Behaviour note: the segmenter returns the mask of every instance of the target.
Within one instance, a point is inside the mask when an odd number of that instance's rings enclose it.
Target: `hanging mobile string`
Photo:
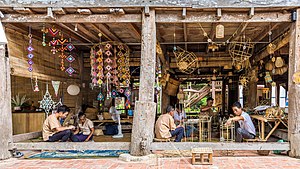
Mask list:
[[[176,31],[175,22],[174,25],[174,32],[173,36],[174,40],[174,44],[173,51],[176,51],[177,49],[175,45]]]

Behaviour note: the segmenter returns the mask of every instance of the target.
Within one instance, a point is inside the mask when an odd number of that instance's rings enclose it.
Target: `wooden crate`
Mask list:
[[[192,164],[195,165],[200,165],[205,164],[212,165],[212,159],[213,153],[212,148],[208,147],[204,147],[200,148],[193,148],[192,151]],[[201,156],[199,157],[201,158],[196,158],[197,155]]]

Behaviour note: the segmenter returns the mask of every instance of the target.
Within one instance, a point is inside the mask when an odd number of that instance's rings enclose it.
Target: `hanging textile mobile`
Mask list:
[[[71,37],[69,40],[69,44],[67,44],[66,48],[68,49],[69,53],[68,57],[65,59],[69,62],[69,66],[66,70],[67,73],[71,76],[75,71],[73,67],[72,68],[72,64],[75,60],[75,58],[71,53],[71,51],[75,49],[75,48],[71,42]]]
[[[34,92],[39,92],[38,81],[37,82],[37,77],[36,75],[35,83]]]
[[[45,48],[46,44],[47,46],[46,41],[46,34],[48,33],[48,29],[45,28],[45,24],[43,24],[43,27],[41,31],[43,32],[43,37],[42,44]]]
[[[54,104],[55,106],[55,102],[52,99],[52,97],[49,92],[48,89],[48,84],[46,84],[46,92],[41,101],[39,101],[40,105],[40,108],[44,109],[45,113],[46,111],[46,115],[47,117],[50,111],[51,109],[52,111]]]
[[[64,43],[68,42],[68,40],[66,39],[64,39],[63,35],[61,32],[61,37],[62,38],[58,39],[58,43],[62,46],[57,50],[61,52],[61,55],[60,53],[59,58],[61,58],[61,71],[64,71],[65,69],[64,61],[67,57],[64,52],[65,51],[69,49],[65,46],[64,47]],[[73,73],[72,71],[71,75]]]
[[[131,92],[129,88],[128,87],[125,91],[124,95],[127,97],[127,102],[126,100],[125,107],[126,109],[130,109],[130,100]]]
[[[60,81],[52,81],[52,86],[53,86],[56,97],[58,96],[58,92],[60,84]]]
[[[58,40],[54,38],[56,37],[56,36],[59,32],[59,30],[55,28],[54,24],[51,29],[50,27],[48,30],[51,35],[53,38],[49,43],[49,46],[52,46],[52,49],[50,51],[53,53],[51,54],[56,54],[57,50],[56,47],[58,44]]]
[[[33,71],[32,64],[33,66],[33,62],[32,60],[34,56],[33,53],[34,48],[32,46],[32,40],[31,27],[29,27],[29,36],[28,34],[29,40],[29,45],[27,49],[28,50],[28,54],[27,56],[29,60],[28,61],[29,66],[28,71],[31,72]]]

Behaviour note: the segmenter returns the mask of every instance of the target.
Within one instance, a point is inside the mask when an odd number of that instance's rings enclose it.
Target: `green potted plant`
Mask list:
[[[12,106],[15,112],[16,111],[21,110],[21,106],[27,101],[30,99],[25,97],[27,96],[25,95],[23,95],[21,99],[19,94],[18,94],[12,98],[11,101]]]

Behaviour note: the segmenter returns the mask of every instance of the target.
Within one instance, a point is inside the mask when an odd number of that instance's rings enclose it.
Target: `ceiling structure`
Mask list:
[[[279,15],[289,16],[293,8],[289,7],[284,8],[278,7],[276,8],[235,8],[215,9],[171,8],[156,8],[157,21],[156,28],[157,40],[160,44],[164,54],[165,59],[170,62],[170,72],[175,74],[179,78],[190,78],[190,79],[210,76],[214,73],[221,77],[226,76],[229,71],[234,71],[231,66],[232,60],[228,51],[229,44],[239,40],[242,37],[251,39],[251,43],[255,44],[254,56],[263,51],[268,44],[281,36],[288,31],[290,21],[281,22]],[[142,22],[112,22],[107,23],[89,22],[69,22],[63,23],[55,19],[56,16],[79,14],[85,17],[96,15],[113,15],[116,17],[121,17],[128,14],[137,15],[141,15],[143,8],[88,8],[84,9],[76,8],[35,8],[17,7],[15,8],[0,8],[4,16],[21,14],[25,16],[36,15],[44,15],[54,21],[42,23],[38,21],[22,22],[10,22],[10,17],[4,17],[2,20],[6,29],[11,29],[28,35],[29,26],[32,30],[33,37],[42,41],[42,34],[41,30],[43,26],[48,27],[54,26],[62,31],[66,38],[70,37],[74,45],[84,53],[84,65],[86,68],[90,67],[88,54],[91,46],[101,41],[119,41],[128,45],[131,51],[130,63],[134,70],[140,63],[141,37]],[[187,75],[179,71],[173,51],[174,47],[179,47],[190,52],[194,52],[201,60],[199,69],[195,71],[191,75]],[[224,26],[224,38],[216,39],[216,27],[220,24]],[[279,50],[279,54],[285,57],[287,62],[288,47],[286,46]],[[171,22],[173,18],[168,16],[173,16],[180,17],[182,21]],[[246,22],[258,14],[258,18],[254,18],[259,22]],[[46,40],[52,39],[50,35],[47,35]],[[262,18],[263,14],[267,14],[266,18]],[[236,20],[230,19],[234,16],[236,16]],[[280,20],[276,22],[276,15]],[[197,19],[203,21],[205,22],[197,22]],[[247,16],[246,21],[242,16]],[[268,18],[268,13],[270,13],[270,18]],[[273,12],[275,17],[271,16]],[[207,14],[207,20],[204,19]],[[100,32],[102,36],[98,36]]]

